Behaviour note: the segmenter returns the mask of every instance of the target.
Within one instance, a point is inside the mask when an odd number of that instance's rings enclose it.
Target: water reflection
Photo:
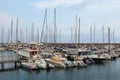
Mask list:
[[[35,71],[26,69],[25,68],[21,68],[14,70],[9,70],[0,72],[0,80],[120,80],[120,58],[119,58],[114,61],[108,61],[103,64],[97,64],[89,65],[88,67],[84,68],[76,68],[60,69],[52,69],[48,71],[49,70],[39,70]]]

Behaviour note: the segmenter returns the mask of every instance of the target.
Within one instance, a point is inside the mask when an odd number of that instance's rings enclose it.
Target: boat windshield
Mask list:
[[[78,52],[79,57],[81,55],[90,55],[94,54],[90,51],[86,51],[82,52]]]
[[[89,49],[92,51],[98,51],[98,49],[94,48]]]

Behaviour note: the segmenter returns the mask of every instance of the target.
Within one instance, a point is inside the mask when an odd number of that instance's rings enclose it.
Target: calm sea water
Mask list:
[[[118,59],[112,61],[108,61],[103,64],[94,64],[90,65],[86,68],[78,68],[62,69],[53,69],[49,71],[46,70],[34,71],[23,69],[10,70],[6,71],[1,71],[0,74],[0,80],[120,80],[120,58],[116,58]]]

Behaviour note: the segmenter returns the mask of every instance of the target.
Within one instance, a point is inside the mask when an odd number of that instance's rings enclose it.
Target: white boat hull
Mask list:
[[[64,63],[53,60],[49,59],[45,59],[46,61],[47,62],[55,66],[55,67],[59,67],[64,68],[66,67]]]
[[[22,67],[30,69],[37,69],[37,66],[36,65],[25,62],[21,63]]]

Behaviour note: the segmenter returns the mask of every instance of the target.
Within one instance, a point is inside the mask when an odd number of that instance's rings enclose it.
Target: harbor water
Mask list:
[[[39,70],[35,71],[22,68],[14,69],[7,70],[3,71],[0,71],[0,80],[120,80],[120,58],[115,59],[117,60],[113,60],[107,61],[102,64],[94,64],[87,66],[89,67],[83,68],[76,68],[78,67],[74,68],[65,69],[61,68],[63,69],[52,69],[48,71],[49,70]],[[12,65],[11,66],[9,65],[5,65],[11,67]]]

